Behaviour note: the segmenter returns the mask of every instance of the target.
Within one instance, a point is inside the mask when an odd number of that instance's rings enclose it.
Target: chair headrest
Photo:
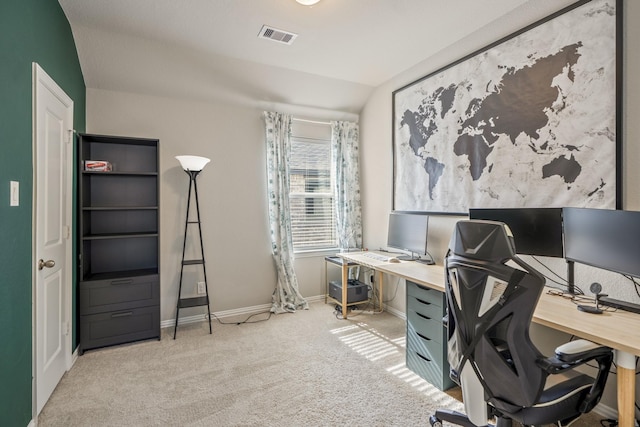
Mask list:
[[[511,259],[515,256],[515,246],[513,236],[511,231],[507,225],[501,222],[481,220],[462,220],[457,222],[450,243],[449,248],[452,253],[456,255],[474,259],[492,262],[502,262],[506,260]]]

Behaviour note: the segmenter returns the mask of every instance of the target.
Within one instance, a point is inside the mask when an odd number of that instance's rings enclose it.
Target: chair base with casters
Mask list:
[[[465,414],[440,408],[429,420],[432,426],[440,426],[445,422],[467,427],[495,426],[508,427],[515,421],[525,426],[536,426],[548,424],[567,426],[585,413],[590,412],[600,400],[613,358],[612,349],[581,339],[569,342],[557,348],[553,357],[546,357],[538,351],[529,336],[529,326],[545,282],[544,277],[517,256],[512,235],[506,224],[490,221],[469,220],[457,222],[446,259],[446,276],[448,351],[452,379],[461,386],[465,410]],[[575,368],[591,361],[597,362],[598,372],[594,377],[577,372]]]

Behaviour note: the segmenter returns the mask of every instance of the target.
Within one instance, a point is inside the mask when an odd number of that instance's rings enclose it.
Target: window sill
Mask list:
[[[295,258],[322,257],[330,255],[335,255],[341,253],[341,250],[338,248],[331,248],[327,249],[317,249],[303,250],[295,252],[294,253]],[[351,248],[343,253],[360,252],[364,250],[359,248]]]
[[[313,249],[294,252],[294,258],[298,258],[324,257],[330,255],[334,255],[340,252],[340,248],[331,248],[327,249]]]

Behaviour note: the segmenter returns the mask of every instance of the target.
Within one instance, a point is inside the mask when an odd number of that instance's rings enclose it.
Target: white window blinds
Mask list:
[[[291,143],[290,172],[290,199],[293,246],[295,252],[328,249],[333,249],[337,247],[336,225],[333,197],[333,180],[331,176],[331,154],[330,127],[326,124],[327,131],[326,136],[322,135],[313,137],[298,136],[302,133],[299,126],[294,128]]]

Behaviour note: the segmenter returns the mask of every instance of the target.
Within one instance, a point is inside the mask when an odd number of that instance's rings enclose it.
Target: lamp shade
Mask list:
[[[182,155],[180,156],[176,156],[176,158],[180,163],[182,167],[185,171],[201,171],[210,160],[209,158],[197,156],[187,155]]]

